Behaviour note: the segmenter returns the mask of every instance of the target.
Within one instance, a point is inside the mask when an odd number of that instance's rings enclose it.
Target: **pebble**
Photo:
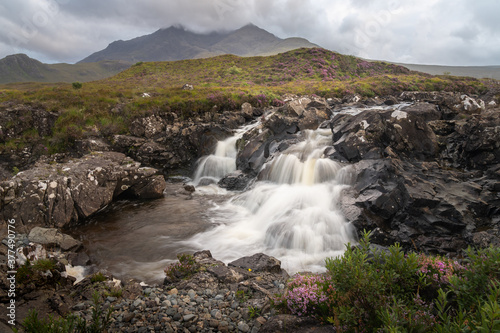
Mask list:
[[[204,332],[208,333],[231,332],[256,333],[269,318],[270,314],[265,314],[260,317],[251,319],[246,315],[249,307],[238,302],[233,291],[223,290],[190,290],[186,291],[174,289],[167,291],[160,288],[149,287],[144,290],[142,294],[134,299],[128,299],[109,297],[105,299],[114,309],[108,332],[177,332]],[[82,311],[84,316],[90,317],[92,308],[81,302],[74,307]]]

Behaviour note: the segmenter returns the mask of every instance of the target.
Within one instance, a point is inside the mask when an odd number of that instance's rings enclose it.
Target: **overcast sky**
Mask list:
[[[373,59],[407,63],[453,65],[500,65],[500,0],[421,0],[417,1],[395,0],[135,0],[2,0],[0,4],[0,59],[10,54],[23,53],[46,63],[63,62],[74,63],[99,50],[116,40],[125,40],[152,33],[158,29],[180,24],[194,32],[208,32],[216,30],[234,30],[251,22],[281,38],[292,37],[303,37],[325,48],[347,54]]]

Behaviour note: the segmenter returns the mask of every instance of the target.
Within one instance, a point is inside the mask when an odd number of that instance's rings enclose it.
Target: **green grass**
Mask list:
[[[272,56],[244,57],[224,55],[211,58],[164,62],[139,62],[119,74],[103,80],[84,83],[80,89],[74,89],[72,83],[47,84],[41,83],[0,85],[0,105],[5,102],[21,103],[59,113],[59,117],[50,138],[10,138],[8,142],[0,142],[0,152],[10,149],[20,149],[33,144],[51,145],[50,153],[62,152],[72,148],[75,141],[89,135],[108,137],[118,133],[125,134],[134,119],[152,114],[175,113],[180,120],[194,119],[208,112],[220,112],[239,109],[245,101],[256,107],[278,106],[282,104],[280,96],[286,93],[303,94],[314,94],[324,97],[341,97],[356,93],[368,97],[388,95],[410,90],[435,91],[454,91],[471,94],[479,94],[488,90],[488,85],[498,85],[499,82],[451,76],[436,76],[410,71],[403,67],[382,62],[370,62],[318,48],[308,49],[299,49]],[[181,90],[185,83],[193,84],[195,90]],[[143,97],[145,92],[151,97]]]

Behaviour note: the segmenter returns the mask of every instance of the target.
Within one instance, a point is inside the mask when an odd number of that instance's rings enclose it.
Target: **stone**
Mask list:
[[[253,178],[248,175],[244,174],[241,170],[238,170],[225,176],[218,182],[218,186],[226,189],[232,191],[242,191],[246,188]]]
[[[34,227],[29,233],[28,238],[30,242],[37,243],[49,246],[53,246],[54,245],[59,246],[62,250],[66,251],[77,248],[81,246],[81,242],[76,240],[72,237],[68,235],[64,234],[57,229],[53,228]]]
[[[118,196],[129,189],[139,198],[161,197],[165,183],[162,175],[158,175],[158,170],[151,168],[141,168],[140,164],[120,153],[112,152],[95,152],[74,160],[59,164],[40,164],[17,175],[10,181],[0,182],[0,205],[2,209],[0,213],[0,218],[15,218],[21,231],[23,227],[28,231],[37,226],[62,228],[86,218],[108,205]],[[61,244],[65,249],[74,245],[70,243],[70,245]]]
[[[254,118],[254,112],[253,108],[251,104],[247,102],[246,102],[242,104],[241,109],[243,115],[246,120],[250,120]]]
[[[79,253],[71,253],[67,256],[69,263],[73,266],[86,266],[90,264],[90,259],[88,255],[86,253],[82,252],[77,252]]]
[[[228,266],[237,267],[241,268],[245,270],[250,270],[256,272],[268,272],[277,274],[281,274],[281,262],[275,258],[262,253],[258,253],[251,256],[241,258],[229,263]]]

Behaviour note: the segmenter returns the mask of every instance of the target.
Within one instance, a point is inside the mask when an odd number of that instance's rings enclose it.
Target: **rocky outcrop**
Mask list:
[[[500,161],[498,155],[500,144],[500,113],[496,110],[474,115],[462,113],[452,121],[444,119],[446,114],[434,104],[418,103],[408,107],[391,111],[368,110],[356,115],[337,115],[332,121],[334,157],[352,163],[355,176],[351,190],[343,199],[343,209],[346,216],[359,230],[373,230],[372,240],[378,244],[389,245],[398,242],[408,249],[444,254],[457,253],[468,245],[481,246],[500,243],[499,207]],[[488,238],[483,234],[487,229]]]
[[[31,169],[19,173],[11,179],[0,183],[0,212],[2,220],[15,219],[20,232],[24,228],[28,231],[37,226],[61,228],[77,222],[93,214],[103,208],[119,195],[130,195],[139,198],[157,198],[162,196],[165,185],[165,180],[156,169],[145,167],[120,153],[110,152],[101,152],[87,155],[80,159],[76,159],[62,164],[40,164]]]
[[[392,151],[399,155],[420,159],[435,155],[438,149],[438,144],[435,134],[428,125],[429,121],[440,119],[442,115],[433,104],[416,104],[405,108],[385,111],[364,111],[354,117],[346,114],[338,115],[330,122],[333,134],[333,145],[337,152],[339,159],[350,162],[356,162],[365,158],[379,158],[388,154]]]

